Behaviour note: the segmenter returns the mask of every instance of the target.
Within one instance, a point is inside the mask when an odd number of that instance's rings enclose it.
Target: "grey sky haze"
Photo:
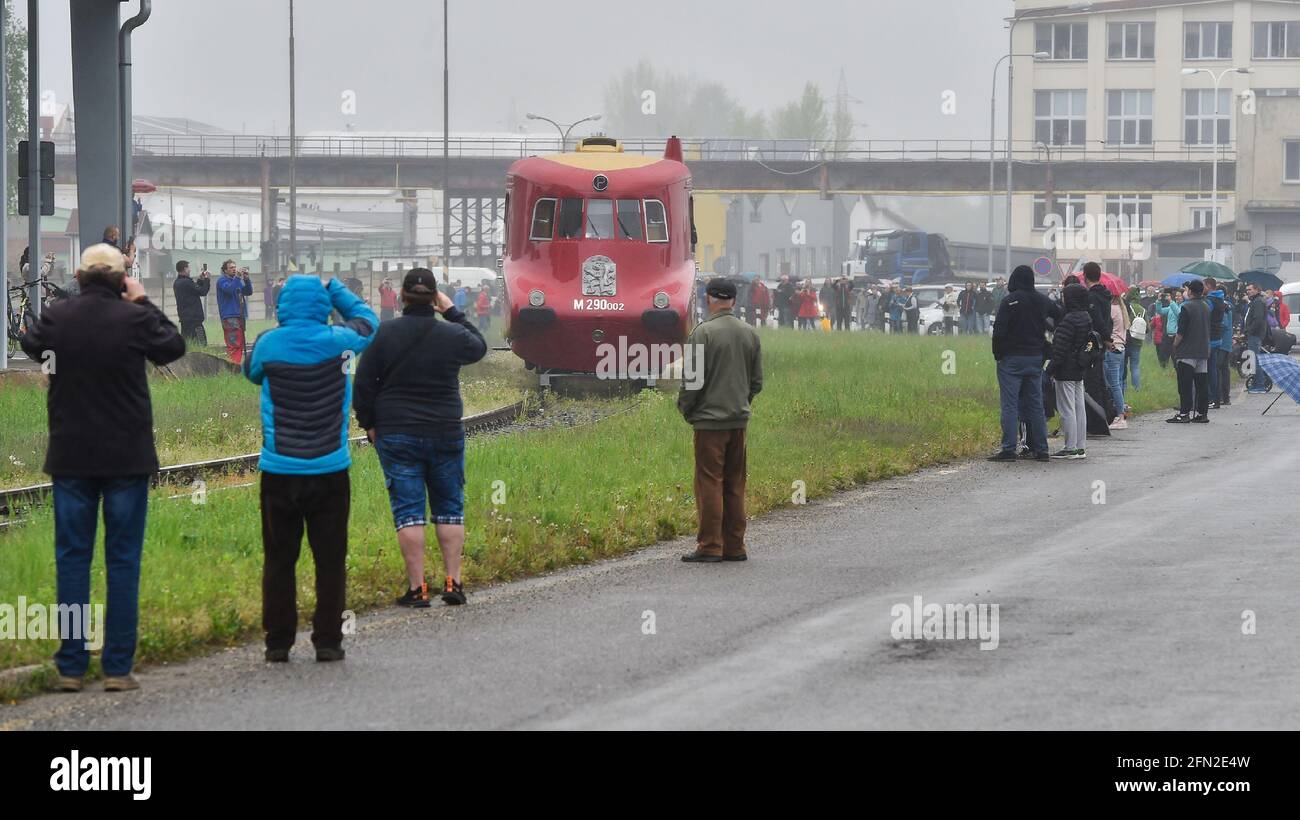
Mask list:
[[[793,3],[722,0],[660,0],[647,4],[498,0],[451,0],[452,131],[515,131],[528,110],[568,122],[600,110],[607,79],[644,56],[661,68],[721,81],[748,107],[768,111],[795,97],[809,79],[833,96],[841,67],[845,71],[860,139],[987,139],[991,66],[1006,48],[1003,19],[1014,9],[1011,0],[809,0]],[[299,131],[351,127],[365,131],[428,131],[441,129],[441,3],[436,0],[300,0],[296,3]],[[187,117],[246,133],[287,132],[287,0],[155,0],[152,19],[136,33],[135,46],[135,113]],[[71,98],[67,1],[43,0],[42,5],[42,86],[63,102]],[[944,115],[940,104],[945,90],[956,91],[957,114]],[[341,113],[342,94],[356,92],[356,116]],[[25,20],[25,2],[16,2],[15,14]],[[123,19],[138,6],[123,4]]]

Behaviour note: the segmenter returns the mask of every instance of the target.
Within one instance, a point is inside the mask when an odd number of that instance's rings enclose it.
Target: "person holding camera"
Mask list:
[[[296,568],[305,529],[315,565],[316,606],[311,637],[318,662],[343,660],[342,638],[350,500],[350,456],[347,419],[352,387],[349,377],[355,357],[370,345],[380,322],[374,312],[339,280],[331,279],[326,287],[315,275],[297,275],[289,277],[276,307],[279,326],[259,336],[242,367],[245,378],[260,386],[263,444],[259,461],[261,520],[264,551],[263,590],[263,619],[267,662],[287,662],[297,631]],[[336,311],[342,316],[342,324],[329,325],[330,314]]]
[[[53,481],[55,555],[58,604],[85,613],[90,601],[90,578],[101,500],[105,530],[104,543],[108,603],[102,657],[106,691],[122,691],[139,688],[131,674],[137,640],[139,583],[150,477],[159,467],[153,435],[153,418],[145,362],[163,366],[183,356],[186,344],[174,324],[147,299],[141,282],[127,276],[124,255],[116,248],[104,243],[85,248],[76,274],[82,289],[79,297],[50,304],[20,341],[28,356],[49,365],[48,444],[44,468]],[[85,640],[64,640],[55,656],[62,691],[80,691],[90,661]]]
[[[217,284],[219,314],[228,356],[231,362],[238,365],[243,362],[245,346],[246,323],[248,314],[247,299],[254,292],[247,267],[236,269],[234,260],[228,259],[222,265],[221,276]]]
[[[204,324],[206,313],[202,299],[208,294],[211,283],[210,275],[205,266],[197,281],[190,276],[190,263],[184,259],[176,263],[177,277],[173,286],[178,316],[183,337],[195,345],[206,347],[207,342]]]

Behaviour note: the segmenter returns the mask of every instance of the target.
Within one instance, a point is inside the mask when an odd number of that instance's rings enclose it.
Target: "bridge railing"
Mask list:
[[[1005,160],[1006,140],[877,140],[829,141],[782,139],[688,138],[682,140],[685,160],[778,162],[969,161]],[[136,134],[133,139],[134,156],[237,158],[284,158],[290,155],[289,137],[268,135],[176,135]],[[1100,139],[1081,145],[1044,147],[1039,143],[1025,140],[1012,143],[1013,158],[1019,161],[1059,162],[1080,161],[1208,161],[1214,156],[1215,146],[1187,145],[1180,141],[1158,141],[1142,146],[1109,145]],[[439,158],[444,152],[441,136],[419,135],[380,136],[343,134],[297,137],[297,154],[302,157],[405,158]],[[517,158],[560,151],[560,138],[531,135],[452,136],[447,147],[451,157]],[[666,140],[661,138],[632,138],[621,140],[624,152],[662,156]],[[76,153],[71,138],[56,142],[56,151],[65,154]],[[1218,146],[1220,160],[1235,160],[1235,145]]]

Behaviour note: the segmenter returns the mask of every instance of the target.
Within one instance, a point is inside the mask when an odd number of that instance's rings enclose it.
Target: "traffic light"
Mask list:
[[[39,188],[40,204],[39,211],[40,215],[53,215],[55,211],[54,206],[54,182],[55,160],[54,143],[50,141],[41,141],[39,145],[40,155],[40,184]],[[28,140],[19,141],[18,160],[19,170],[17,184],[19,215],[28,215],[30,211],[29,194],[28,196],[30,171],[28,159]]]

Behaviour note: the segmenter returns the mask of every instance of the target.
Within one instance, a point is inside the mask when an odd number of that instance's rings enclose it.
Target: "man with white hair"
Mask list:
[[[102,665],[107,691],[124,691],[139,688],[131,674],[137,640],[139,580],[150,476],[158,470],[146,361],[163,366],[183,356],[186,345],[177,327],[147,298],[141,282],[126,276],[126,259],[116,247],[103,243],[85,248],[77,274],[81,295],[49,305],[20,342],[31,359],[43,362],[50,377],[47,401],[49,433],[44,471],[53,477],[57,602],[81,612],[81,625],[89,624],[90,576],[101,498],[103,508],[108,607],[104,624]],[[55,658],[62,691],[80,691],[90,658],[85,634],[65,635]]]

